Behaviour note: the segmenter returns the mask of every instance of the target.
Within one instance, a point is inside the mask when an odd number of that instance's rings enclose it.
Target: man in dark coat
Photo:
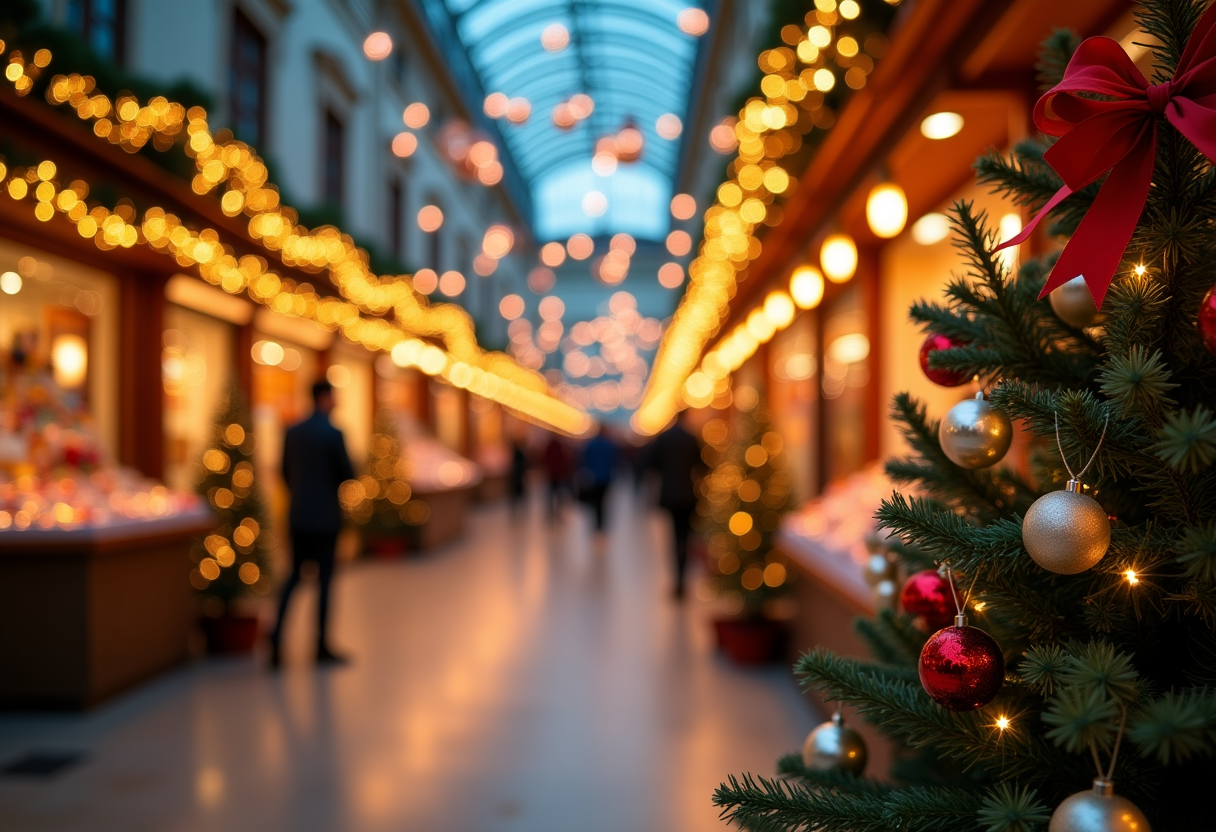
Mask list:
[[[330,423],[329,416],[335,405],[334,388],[326,381],[319,381],[313,385],[314,413],[286,431],[283,448],[282,475],[291,496],[289,523],[293,566],[291,574],[282,589],[277,623],[271,637],[271,665],[279,666],[282,630],[292,592],[299,581],[302,564],[310,560],[318,565],[319,592],[316,660],[325,663],[341,663],[345,659],[330,649],[327,639],[330,586],[334,570],[336,541],[343,521],[337,492],[341,483],[355,477],[341,431]]]
[[[671,515],[674,535],[674,597],[681,600],[685,594],[685,575],[688,557],[688,547],[691,530],[691,519],[697,503],[696,481],[703,469],[700,444],[684,423],[688,417],[684,412],[674,425],[654,439],[647,450],[645,468],[657,472],[660,482],[658,504]]]

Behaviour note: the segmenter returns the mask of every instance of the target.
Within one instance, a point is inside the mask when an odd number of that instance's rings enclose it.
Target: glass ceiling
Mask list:
[[[522,124],[501,116],[498,121],[510,154],[533,196],[535,235],[542,241],[581,232],[597,235],[625,232],[642,239],[661,240],[669,229],[668,207],[683,134],[672,137],[673,116],[685,122],[698,40],[677,28],[677,14],[692,4],[686,0],[428,0],[446,8],[486,94],[501,93],[509,99],[525,99],[532,109]],[[640,158],[614,166],[601,158],[594,169],[592,163],[598,139],[615,136],[628,125],[641,131],[644,142]],[[555,124],[554,111],[567,118],[564,104],[580,93],[591,97],[593,111],[564,130]],[[662,116],[669,137],[661,138],[655,125]]]

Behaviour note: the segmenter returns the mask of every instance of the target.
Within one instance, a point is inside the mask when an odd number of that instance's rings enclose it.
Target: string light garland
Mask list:
[[[175,259],[182,268],[197,267],[201,278],[233,294],[242,293],[280,314],[307,318],[373,350],[389,352],[400,366],[411,366],[510,408],[530,420],[575,436],[588,432],[593,422],[587,414],[553,396],[544,378],[501,353],[484,352],[478,345],[470,315],[456,304],[430,304],[405,276],[381,277],[370,272],[365,253],[346,235],[330,225],[311,230],[297,224],[298,212],[280,203],[278,191],[268,183],[268,169],[250,146],[237,140],[216,141],[201,107],[188,108],[158,95],[141,106],[136,98],[125,95],[113,100],[97,90],[91,77],[72,74],[54,76],[45,96],[52,105],[70,105],[80,119],[92,122],[94,134],[134,154],[149,142],[164,151],[181,139],[197,170],[190,187],[199,196],[216,191],[225,216],[247,216],[249,236],[288,266],[311,272],[325,271],[341,297],[320,296],[312,285],[280,277],[263,256],[236,256],[216,229],[191,230],[179,217],[161,207],[147,208],[141,221],[130,201],[122,200],[112,209],[86,205],[90,185],[79,178],[62,187],[57,178],[60,167],[52,158],[23,169],[0,164],[0,190],[16,201],[32,200],[36,219],[48,223],[58,211],[74,224],[78,233],[102,250],[146,245]],[[39,71],[51,63],[51,52],[41,48],[29,66],[17,50],[10,54],[5,76],[20,96],[28,94]],[[402,345],[418,344],[426,362],[398,361]],[[426,343],[421,338],[436,338],[444,348]]]
[[[689,402],[680,394],[697,367],[706,344],[719,330],[740,275],[763,250],[758,235],[760,225],[780,223],[781,208],[773,203],[793,186],[790,174],[779,162],[802,148],[802,137],[814,128],[829,129],[836,119],[832,108],[825,103],[824,94],[842,80],[851,89],[862,89],[874,67],[874,60],[852,36],[837,37],[836,27],[843,21],[853,21],[861,14],[858,3],[822,0],[806,15],[805,26],[789,25],[780,30],[785,45],[761,52],[757,62],[765,74],[760,83],[762,96],[749,98],[731,127],[729,121],[714,127],[715,131],[732,130],[738,153],[728,168],[730,178],[719,187],[715,203],[705,212],[704,235],[697,255],[688,266],[688,288],[661,343],[642,403],[631,423],[643,435],[662,430],[678,410]],[[737,326],[700,365],[712,378],[719,378],[723,366],[741,364],[756,348]]]

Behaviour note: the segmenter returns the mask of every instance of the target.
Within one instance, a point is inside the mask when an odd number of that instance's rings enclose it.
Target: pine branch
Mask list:
[[[806,785],[816,788],[826,788],[849,793],[882,794],[891,790],[891,786],[866,777],[859,777],[834,769],[825,770],[808,768],[803,762],[801,755],[796,752],[782,756],[779,760],[776,768],[780,776],[800,778]]]
[[[1035,64],[1036,78],[1042,91],[1047,91],[1061,82],[1068,64],[1081,42],[1080,36],[1072,30],[1057,27],[1040,44],[1039,56]]]
[[[1047,806],[1037,800],[1037,792],[1025,787],[1017,787],[1009,783],[1002,783],[985,796],[978,817],[986,832],[1037,832],[1049,819],[1051,813]]]
[[[1154,756],[1161,764],[1174,765],[1185,763],[1194,756],[1211,757],[1216,755],[1216,691],[1206,688],[1186,690],[1180,693],[1169,692],[1144,704],[1139,713],[1129,724],[1127,736],[1146,755]]]
[[[874,619],[860,617],[854,620],[854,630],[867,644],[875,658],[882,663],[911,671],[907,677],[911,682],[917,679],[915,669],[927,635],[913,626],[911,617],[898,614],[891,610],[881,610]]]

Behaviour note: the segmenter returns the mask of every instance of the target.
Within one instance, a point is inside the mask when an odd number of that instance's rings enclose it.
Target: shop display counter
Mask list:
[[[467,525],[468,510],[475,499],[484,480],[481,467],[430,437],[416,436],[407,440],[409,479],[414,499],[426,505],[427,509],[425,520],[417,525],[417,546],[423,550],[436,548],[461,536]]]
[[[866,582],[864,570],[868,554],[864,536],[876,526],[871,516],[885,496],[889,496],[893,488],[876,466],[829,487],[821,497],[811,501],[786,517],[778,534],[778,543],[799,576],[795,584],[799,611],[793,622],[793,642],[797,655],[821,646],[839,655],[870,659],[866,646],[853,630],[853,620],[859,616],[874,616],[877,607],[873,588]],[[865,736],[872,759],[867,773],[882,776],[891,762],[891,749],[884,737],[846,709],[845,718]],[[819,702],[823,712],[829,715],[835,704]]]
[[[214,518],[204,509],[194,508],[163,519],[118,520],[103,526],[48,530],[36,529],[0,531],[0,706],[11,708],[85,708],[186,659],[195,610],[189,575],[192,565],[188,555],[191,542],[214,525]]]

